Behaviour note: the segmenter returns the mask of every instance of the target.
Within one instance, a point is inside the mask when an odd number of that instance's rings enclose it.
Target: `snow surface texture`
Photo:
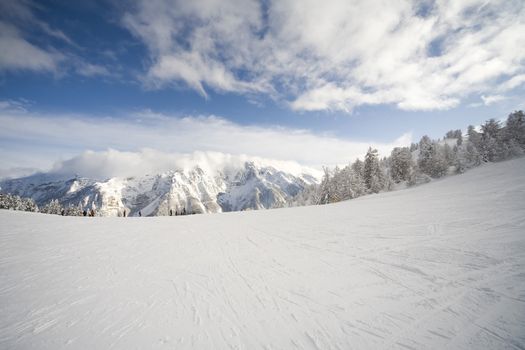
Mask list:
[[[309,169],[304,168],[305,173],[291,173],[254,162],[245,162],[240,165],[228,165],[219,170],[215,169],[209,170],[210,166],[169,171],[158,174],[123,178],[117,177],[99,181],[93,179],[65,177],[52,173],[38,174],[24,178],[7,180],[0,182],[0,189],[4,192],[32,198],[40,207],[56,198],[65,206],[80,206],[84,209],[94,209],[99,216],[120,216],[126,212],[128,216],[138,216],[139,212],[144,216],[164,216],[184,210],[188,213],[212,213],[250,209],[265,209],[285,206],[288,201],[307,186],[319,182],[314,173],[308,173]]]
[[[525,158],[476,168],[466,173],[407,190],[379,194],[330,205],[198,216],[139,218],[99,218],[65,217],[0,210],[0,349],[152,349],[156,348],[203,349],[525,349]]]

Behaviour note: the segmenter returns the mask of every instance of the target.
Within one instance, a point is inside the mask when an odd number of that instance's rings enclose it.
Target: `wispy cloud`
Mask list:
[[[79,60],[76,65],[76,70],[77,74],[88,77],[97,76],[108,76],[112,75],[108,69],[104,66],[95,64],[93,64],[80,60]]]
[[[183,83],[205,96],[207,89],[236,92],[246,94],[263,93],[288,102],[293,110],[336,110],[349,111],[360,105],[392,104],[403,110],[432,110],[453,108],[471,94],[487,95],[501,84],[514,87],[523,84],[523,80],[513,78],[525,72],[525,51],[518,48],[525,46],[525,6],[523,1],[445,0],[429,2],[413,1],[358,1],[332,0],[320,2],[312,0],[300,1],[289,0],[262,2],[254,0],[201,1],[137,0],[133,9],[123,15],[122,24],[148,47],[151,61],[144,78],[147,86],[160,87]]]
[[[484,104],[484,105],[489,106],[493,104],[504,100],[508,98],[502,95],[486,95],[488,96],[482,95],[481,98]]]
[[[387,155],[393,147],[410,145],[412,135],[408,132],[392,142],[358,141],[339,138],[330,135],[318,134],[305,130],[276,127],[242,126],[216,116],[202,116],[178,118],[147,111],[129,114],[126,118],[99,118],[77,115],[45,115],[16,110],[2,110],[0,114],[0,139],[10,141],[0,147],[0,156],[3,168],[26,167],[49,168],[55,161],[67,159],[87,150],[102,151],[109,149],[131,152],[135,152],[145,149],[153,149],[168,153],[183,154],[198,151],[209,151],[237,155],[242,154],[283,161],[293,160],[303,165],[319,168],[323,165],[344,164],[364,155],[370,145],[379,149],[382,154]]]
[[[9,24],[0,21],[0,71],[5,70],[22,70],[45,71],[49,71],[53,72],[57,70],[59,63],[64,60],[64,56],[58,53],[42,49],[32,44],[22,37],[17,28]]]
[[[50,72],[59,77],[71,72],[87,77],[96,76],[111,76],[109,70],[105,67],[98,64],[94,64],[74,53],[74,49],[81,49],[69,36],[59,29],[54,28],[37,17],[34,10],[42,6],[29,0],[22,0],[18,1],[0,1],[0,71],[16,71],[27,70],[37,72]],[[61,51],[51,44],[42,45],[36,39],[50,38],[66,44],[71,50],[61,48]]]

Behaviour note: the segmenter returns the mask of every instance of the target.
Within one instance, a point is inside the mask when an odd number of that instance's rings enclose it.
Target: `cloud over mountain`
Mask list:
[[[57,159],[57,153],[64,160],[77,156],[87,150],[98,152],[114,149],[123,152],[109,151],[103,155],[104,160],[97,164],[105,164],[115,155],[113,166],[137,167],[144,161],[154,167],[154,163],[164,164],[171,161],[172,157],[154,153],[147,150],[160,150],[165,154],[186,154],[198,151],[215,152],[235,155],[244,154],[249,156],[282,161],[294,160],[302,165],[319,168],[323,165],[344,164],[351,160],[363,156],[370,145],[377,148],[386,156],[394,146],[408,146],[411,141],[411,134],[407,133],[390,142],[377,142],[373,140],[357,141],[340,138],[325,134],[317,134],[311,131],[300,129],[240,125],[216,116],[177,117],[146,111],[131,113],[125,117],[115,118],[92,117],[81,115],[51,115],[34,113],[22,110],[2,110],[0,114],[0,139],[10,140],[10,144],[0,148],[0,156],[3,160],[3,172],[7,173],[8,168],[32,167],[49,168]],[[88,158],[94,160],[101,155],[87,153]],[[140,152],[138,154],[125,152]]]

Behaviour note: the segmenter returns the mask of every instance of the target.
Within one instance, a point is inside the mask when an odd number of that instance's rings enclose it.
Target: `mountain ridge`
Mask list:
[[[79,206],[83,209],[93,209],[102,216],[142,215],[146,216],[173,215],[184,212],[191,214],[246,210],[266,209],[285,206],[288,201],[307,186],[320,181],[314,173],[293,174],[268,166],[247,161],[238,169],[221,169],[212,171],[196,166],[190,169],[180,169],[151,174],[127,177],[112,177],[102,180],[84,177],[50,173],[41,173],[22,178],[0,181],[0,192],[9,193],[31,198],[40,206],[56,199],[64,206]]]

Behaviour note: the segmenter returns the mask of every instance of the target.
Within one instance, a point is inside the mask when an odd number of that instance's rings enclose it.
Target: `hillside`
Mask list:
[[[350,349],[525,349],[525,158],[482,166],[462,174],[410,189],[373,195],[331,205],[197,216],[140,218],[97,218],[67,217],[0,210],[0,348],[11,349],[152,349],[161,348],[194,349]]]

